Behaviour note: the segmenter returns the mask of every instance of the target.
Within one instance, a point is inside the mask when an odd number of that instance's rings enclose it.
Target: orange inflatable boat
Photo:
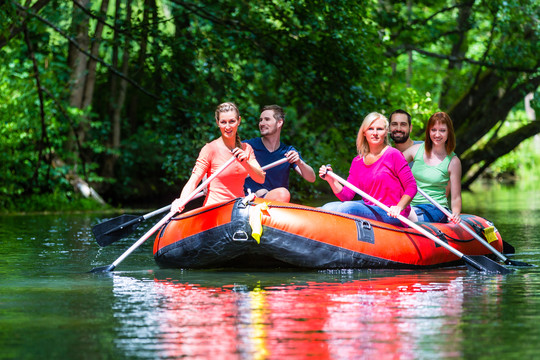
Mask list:
[[[345,268],[372,268],[415,269],[463,265],[463,261],[446,249],[413,229],[395,226],[373,220],[290,203],[270,202],[258,198],[251,200],[245,198],[196,209],[173,218],[160,231],[155,240],[153,252],[156,262],[162,267],[189,268],[242,267],[296,267],[318,269]],[[489,255],[490,251],[459,226],[451,223],[421,223],[420,226],[466,255]],[[464,214],[461,218],[500,252],[503,248],[503,242],[499,233],[492,223],[478,216]]]

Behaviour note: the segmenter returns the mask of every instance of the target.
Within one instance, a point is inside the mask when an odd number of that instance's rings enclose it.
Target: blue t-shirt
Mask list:
[[[289,183],[289,171],[297,166],[297,165],[286,162],[267,170],[265,180],[263,184],[256,183],[249,177],[245,179],[244,190],[247,194],[247,189],[251,189],[251,192],[255,192],[261,189],[271,190],[280,187],[284,187],[288,189]],[[284,158],[285,154],[291,150],[299,152],[292,146],[280,142],[279,148],[273,152],[269,152],[264,145],[261,138],[257,137],[249,140],[245,140],[246,143],[250,144],[254,151],[256,159],[262,167],[269,164]]]

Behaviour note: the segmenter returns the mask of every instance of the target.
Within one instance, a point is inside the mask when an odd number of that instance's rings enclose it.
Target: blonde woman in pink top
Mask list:
[[[172,203],[172,209],[181,212],[184,208],[178,205],[183,204],[183,199],[191,194],[205,175],[209,176],[229,160],[231,156],[235,156],[238,160],[233,162],[210,183],[204,205],[209,205],[245,196],[243,189],[245,179],[248,175],[258,183],[263,183],[265,179],[265,173],[255,158],[253,150],[249,144],[242,143],[238,134],[238,128],[241,122],[241,118],[237,106],[233,103],[228,102],[219,104],[215,112],[216,122],[221,132],[221,137],[207,144],[201,149],[191,176],[182,191],[180,197]]]
[[[399,213],[407,218],[410,212],[410,203],[417,191],[416,183],[407,162],[400,151],[388,145],[388,120],[381,114],[374,112],[366,116],[358,132],[357,141],[358,156],[353,159],[347,180],[391,209],[388,213],[367,200],[351,201],[355,197],[355,192],[347,187],[342,186],[339,182],[330,177],[325,175],[327,170],[333,170],[325,165],[321,166],[319,173],[320,177],[328,182],[334,193],[341,201],[324,204],[323,209],[345,213],[381,221],[400,226],[404,225],[396,218]]]

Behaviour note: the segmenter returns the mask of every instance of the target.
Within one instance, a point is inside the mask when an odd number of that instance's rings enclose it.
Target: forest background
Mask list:
[[[467,188],[481,177],[506,175],[519,176],[525,170],[538,169],[539,153],[533,137],[540,132],[540,124],[535,115],[538,111],[540,8],[537,0],[499,0],[409,1],[371,0],[298,1],[222,0],[196,1],[172,0],[50,0],[20,1],[4,0],[0,9],[0,212],[96,208],[101,206],[158,206],[172,202],[188,178],[201,146],[219,136],[213,113],[218,103],[232,101],[239,105],[243,120],[239,135],[245,139],[258,136],[258,117],[262,105],[280,104],[287,112],[282,141],[295,145],[309,164],[316,168],[329,162],[344,177],[355,154],[355,137],[364,115],[375,110],[387,114],[399,107],[412,113],[415,139],[423,139],[424,124],[434,111],[448,111],[456,127],[457,152],[463,163],[463,188]],[[312,185],[292,176],[293,200],[300,201],[319,196],[328,189],[319,181]]]

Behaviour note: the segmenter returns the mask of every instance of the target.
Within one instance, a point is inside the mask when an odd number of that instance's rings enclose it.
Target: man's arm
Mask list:
[[[296,165],[295,169],[305,180],[309,182],[313,182],[316,180],[316,176],[311,166],[310,166],[301,159],[298,152],[291,150],[285,154],[289,162]]]

